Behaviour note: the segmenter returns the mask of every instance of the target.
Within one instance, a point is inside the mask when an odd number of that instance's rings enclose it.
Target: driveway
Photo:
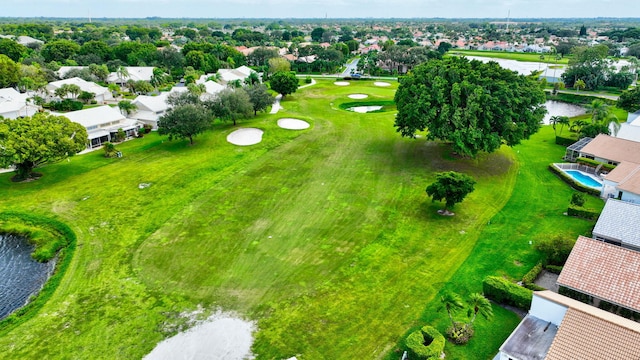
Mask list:
[[[355,58],[350,62],[345,64],[345,70],[339,75],[343,77],[347,76],[350,76],[352,72],[356,72],[357,70],[357,65],[360,59],[359,58]]]

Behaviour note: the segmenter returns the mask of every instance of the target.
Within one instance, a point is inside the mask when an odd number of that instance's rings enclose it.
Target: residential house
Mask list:
[[[106,106],[101,106],[57,115],[64,116],[73,122],[80,124],[87,129],[89,141],[87,146],[89,149],[98,147],[103,145],[104,143],[114,141],[119,129],[123,129],[126,138],[135,137],[140,126],[139,122],[134,119],[127,119],[117,108]]]
[[[635,312],[640,312],[640,252],[602,241],[580,236],[576,242],[557,280],[558,285],[562,288],[566,288],[593,298],[593,302],[596,306],[604,301]],[[637,346],[640,351],[640,342]],[[627,217],[634,214],[626,214]]]
[[[0,116],[9,119],[15,119],[20,117],[33,116],[38,110],[38,106],[32,105],[28,99],[30,97],[26,94],[23,94],[12,88],[0,89]]]
[[[77,77],[65,79],[49,83],[46,87],[46,90],[50,93],[50,98],[54,98],[55,90],[61,87],[65,84],[71,84],[79,86],[82,91],[93,93],[97,102],[102,104],[108,101],[113,101],[114,99],[112,94],[110,90],[95,83],[86,81]],[[66,98],[70,98],[73,96],[69,93]]]
[[[0,38],[4,38],[13,40],[20,44],[24,46],[28,46],[31,44],[40,44],[40,45],[44,44],[44,41],[28,36],[19,36],[17,37],[13,35],[0,35]]]
[[[81,70],[87,68],[87,66],[62,66],[55,72],[60,79],[64,79],[68,72],[72,71],[73,70]]]
[[[592,232],[594,239],[637,251],[640,251],[640,222],[636,221],[629,221],[629,219],[640,219],[640,205],[613,199],[608,199],[600,215]]]
[[[597,308],[549,291],[540,291],[534,293],[530,311],[501,347],[496,359],[503,360],[560,360],[593,359],[622,360],[637,359],[640,352],[640,324]]]
[[[579,156],[616,166],[616,168],[604,176],[603,183],[602,197],[612,198],[613,197],[626,201],[633,202],[640,202],[640,142],[618,138],[603,134],[600,134],[579,150]]]
[[[242,84],[246,78],[252,73],[256,72],[251,69],[245,66],[241,66],[235,69],[219,69],[217,73],[218,82],[224,85],[228,84],[235,81],[240,81]]]
[[[128,80],[139,81],[152,81],[154,67],[125,67],[125,68],[129,76],[122,76],[116,72],[110,73],[107,78],[107,82],[110,83],[122,85],[126,84]]]
[[[163,92],[156,96],[139,95],[132,103],[136,106],[137,110],[132,114],[128,116],[132,119],[134,119],[144,124],[151,125],[153,130],[157,130],[159,118],[165,114],[169,108],[169,104],[167,103],[167,99],[170,93],[166,92]]]

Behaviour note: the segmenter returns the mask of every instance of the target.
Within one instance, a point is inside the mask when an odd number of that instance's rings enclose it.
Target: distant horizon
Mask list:
[[[119,20],[123,19],[130,20],[225,20],[315,20],[405,20],[493,20],[507,22],[507,18],[497,17],[325,17],[227,17],[166,17],[158,16],[136,17],[104,17],[100,16],[96,17],[91,16],[91,20]],[[636,20],[640,21],[640,17],[522,17],[518,18],[510,18],[508,22],[516,22],[524,20]],[[66,16],[0,16],[0,19],[41,19],[64,20],[68,19],[72,20],[85,19],[90,19],[86,16],[64,17]]]
[[[640,18],[640,8],[635,0],[565,0],[561,1],[549,0],[394,0],[134,0],[112,0],[108,3],[88,0],[2,0],[2,18],[16,18],[105,19],[146,19],[150,18],[183,19],[443,19],[633,19]]]

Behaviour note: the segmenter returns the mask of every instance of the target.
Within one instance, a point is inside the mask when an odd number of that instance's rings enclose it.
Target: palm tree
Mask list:
[[[457,333],[458,331],[456,324],[453,318],[453,313],[465,307],[460,296],[458,294],[447,292],[441,295],[440,300],[443,306],[446,310],[451,321],[454,333]]]
[[[606,118],[609,114],[609,106],[603,101],[599,99],[594,99],[591,103],[586,105],[586,112],[591,114],[591,118],[592,124],[594,124]]]
[[[125,83],[125,80],[129,78],[130,76],[126,67],[120,65],[116,71],[116,73],[118,77],[118,81],[121,85]]]
[[[585,80],[579,79],[575,81],[574,86],[574,87],[578,93],[581,90],[585,89],[586,85],[584,81]]]
[[[127,116],[137,110],[137,106],[130,101],[128,100],[125,100],[118,102],[118,106],[121,112],[124,112]]]
[[[554,130],[556,136],[558,135],[557,133],[557,129],[556,125],[560,123],[559,122],[560,116],[552,116],[549,120],[549,122]]]
[[[469,298],[468,302],[470,306],[469,312],[471,317],[470,322],[466,326],[470,327],[474,325],[473,324],[478,314],[479,314],[487,320],[494,316],[493,315],[492,306],[490,302],[483,294],[479,293],[472,293]]]
[[[580,119],[578,120],[574,120],[571,125],[570,127],[570,131],[580,133],[581,129],[586,125],[588,124],[588,122],[584,120]]]
[[[620,121],[619,120],[615,114],[610,113],[603,119],[601,121],[602,124],[607,126],[607,128],[611,129],[614,136],[617,136],[617,134],[621,127]]]

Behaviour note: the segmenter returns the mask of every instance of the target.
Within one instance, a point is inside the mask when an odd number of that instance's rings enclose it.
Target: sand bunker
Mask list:
[[[375,86],[386,87],[390,86],[392,84],[385,82],[374,82],[374,84]]]
[[[334,82],[334,85],[341,86],[346,86],[350,85],[350,83],[345,81],[338,81]]]
[[[351,94],[347,96],[352,99],[364,99],[368,97],[368,95],[364,94]]]
[[[180,333],[157,344],[153,351],[146,356],[144,360],[186,359],[233,360],[240,360],[254,358],[250,350],[253,340],[252,333],[255,329],[254,324],[225,313],[217,313],[206,321],[184,332]]]
[[[235,145],[244,146],[252,145],[260,143],[262,140],[263,131],[259,129],[255,128],[244,128],[236,130],[227,136],[227,141]]]
[[[277,121],[277,125],[281,128],[292,130],[300,130],[309,128],[311,126],[307,122],[302,120],[290,118],[282,118]]]

